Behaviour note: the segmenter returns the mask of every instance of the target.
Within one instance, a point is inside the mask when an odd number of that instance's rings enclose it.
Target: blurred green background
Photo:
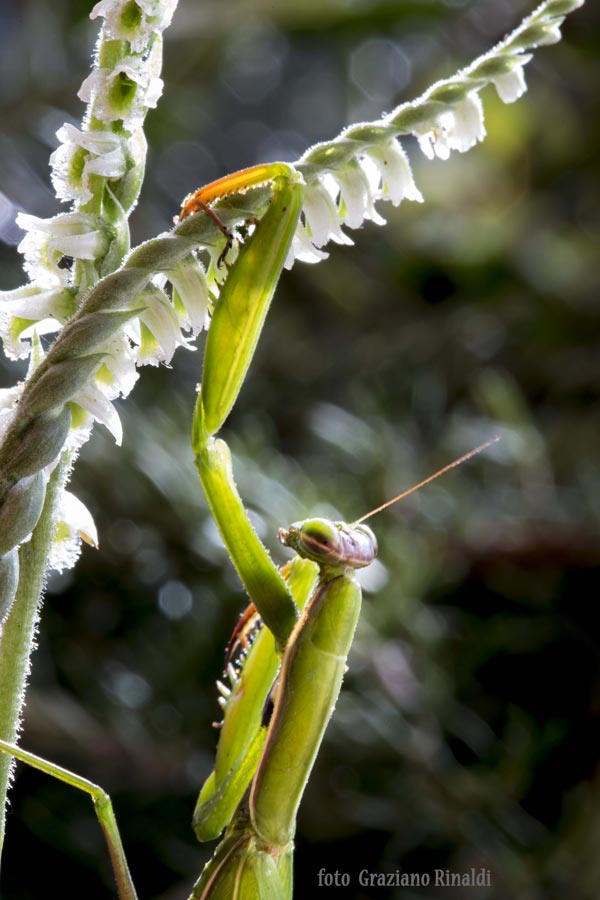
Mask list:
[[[567,21],[563,43],[540,51],[525,71],[530,91],[514,106],[502,106],[491,89],[484,93],[488,139],[470,153],[431,163],[406,141],[425,204],[380,205],[387,229],[366,224],[351,249],[332,246],[329,260],[315,267],[300,264],[284,276],[251,372],[224,435],[234,450],[239,487],[277,560],[286,558],[274,539],[277,527],[312,513],[354,518],[498,431],[504,440],[492,450],[372,522],[380,540],[380,560],[367,575],[364,609],[348,675],[299,816],[296,866],[297,900],[320,895],[318,870],[350,872],[352,886],[328,892],[347,898],[590,900],[598,895],[600,695],[598,653],[600,315],[598,305],[598,6],[590,2]],[[222,667],[223,647],[245,601],[196,484],[188,435],[200,354],[178,351],[171,369],[145,369],[131,398],[119,404],[126,432],[122,449],[99,427],[77,464],[71,487],[91,508],[100,531],[101,551],[86,548],[76,570],[49,580],[22,743],[93,779],[111,791],[141,899],[183,900],[213,847],[198,846],[189,825],[197,791],[212,764],[219,713],[214,682]],[[376,117],[487,50],[532,7],[519,1],[323,0],[181,2],[165,47],[165,95],[148,120],[148,177],[131,225],[134,244],[168,228],[183,194],[230,170],[273,158],[296,159],[310,143],[335,135],[344,124]],[[82,115],[76,91],[87,73],[97,25],[87,20],[88,2],[4,2],[0,10],[0,192],[2,287],[21,284],[15,210],[46,216],[57,212],[46,166],[58,126]],[[6,898],[112,897],[110,866],[88,799],[21,766],[12,799],[1,889]],[[472,866],[491,870],[491,888],[370,890],[358,886],[358,871],[467,872]],[[24,370],[1,360],[0,385],[10,385]]]

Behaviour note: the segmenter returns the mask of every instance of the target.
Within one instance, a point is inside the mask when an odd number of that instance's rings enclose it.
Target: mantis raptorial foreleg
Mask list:
[[[215,183],[221,195],[271,178],[273,194],[271,204],[248,242],[243,245],[219,296],[207,338],[203,368],[203,380],[195,410],[192,439],[198,472],[212,513],[226,547],[251,600],[274,639],[264,636],[246,661],[239,679],[226,703],[215,769],[202,788],[193,818],[197,836],[202,840],[215,838],[230,821],[252,777],[264,742],[263,708],[279,667],[279,657],[298,619],[298,608],[304,606],[315,578],[312,568],[298,566],[288,586],[254,531],[234,483],[230,454],[225,442],[214,438],[232,409],[248,369],[300,215],[303,193],[302,182],[291,167],[277,164],[235,174],[231,179]],[[203,208],[209,196],[206,190],[194,194],[184,205],[182,216],[197,204]]]
[[[230,822],[254,774],[266,738],[267,724],[264,720],[264,712],[272,686],[277,676],[281,661],[271,632],[263,627],[251,645],[224,705],[224,712],[214,770],[206,781],[199,796],[193,820],[194,829],[198,838],[203,841],[215,839]],[[317,576],[317,567],[298,557],[284,567],[283,574],[298,606],[302,610],[312,593]]]

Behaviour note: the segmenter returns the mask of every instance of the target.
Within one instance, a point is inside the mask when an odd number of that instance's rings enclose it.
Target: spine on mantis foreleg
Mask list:
[[[194,829],[199,841],[214,840],[230,822],[254,774],[266,736],[265,710],[271,690],[281,664],[281,656],[276,650],[273,634],[266,628],[261,628],[251,645],[225,704],[214,770],[206,781],[200,793],[193,818]],[[286,582],[299,609],[303,609],[312,593],[317,577],[317,567],[309,561],[296,557],[286,568]]]

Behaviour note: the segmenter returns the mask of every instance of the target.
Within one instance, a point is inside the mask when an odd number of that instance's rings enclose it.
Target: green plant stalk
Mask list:
[[[65,453],[60,463],[53,472],[48,485],[42,512],[30,540],[22,545],[19,552],[20,564],[19,586],[11,611],[3,627],[0,660],[0,732],[11,743],[16,742],[30,665],[30,658],[34,643],[39,614],[40,599],[43,589],[48,556],[52,541],[56,507],[71,465],[71,453]],[[5,800],[11,779],[12,760],[3,755],[0,759],[0,856],[2,849],[5,830]]]
[[[16,547],[33,527],[31,540],[20,547],[18,583],[10,612],[0,632],[0,736],[11,743],[17,739],[38,618],[48,556],[52,541],[55,511],[73,461],[73,453],[63,451],[61,461],[52,474],[45,497],[40,472],[59,455],[68,434],[71,418],[67,405],[74,384],[90,377],[102,360],[102,356],[81,348],[81,338],[90,342],[90,324],[101,333],[115,329],[132,315],[128,312],[114,314],[107,330],[108,317],[89,317],[82,330],[77,321],[71,332],[79,342],[79,354],[66,340],[65,353],[60,353],[48,380],[45,360],[30,379],[43,399],[30,405],[24,417],[6,436],[0,467],[0,496],[12,492],[13,500],[4,503],[5,537],[10,534]],[[96,176],[91,179],[92,196],[85,205],[77,200],[72,207],[73,211],[94,212],[113,237],[103,257],[94,260],[76,259],[72,287],[80,298],[104,275],[120,266],[130,246],[128,216],[135,205],[143,180],[146,151],[143,123],[148,107],[143,107],[134,129],[124,129],[124,121],[117,117],[108,125],[110,131],[122,135],[125,152],[125,170],[121,178],[109,184],[107,178]],[[101,30],[94,67],[114,68],[133,56],[129,40],[112,40],[105,23]],[[158,30],[149,36],[146,47],[133,54],[158,74],[162,58],[162,37]],[[0,857],[4,838],[6,801],[12,765],[7,757],[0,759]],[[89,132],[107,129],[107,124],[97,97],[89,103],[84,119]],[[31,516],[37,502],[42,511],[39,520],[22,524],[20,533],[17,522],[26,507]],[[15,586],[6,577],[1,587],[11,593]],[[16,570],[13,548],[12,553],[13,575]],[[15,498],[26,481],[28,486]]]
[[[0,740],[0,751],[4,754],[8,754],[8,760],[11,756],[88,794],[92,799],[98,820],[102,828],[112,862],[119,895],[122,900],[137,900],[137,895],[130,874],[110,797],[102,788],[90,781],[68,770],[9,743]]]

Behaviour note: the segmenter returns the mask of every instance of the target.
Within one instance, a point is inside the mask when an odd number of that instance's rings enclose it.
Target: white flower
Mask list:
[[[327,253],[316,248],[313,244],[304,224],[299,220],[284,266],[287,270],[291,269],[295,260],[312,264],[316,263],[328,257]]]
[[[123,432],[122,425],[118,414],[114,406],[105,392],[93,379],[73,398],[73,402],[85,410],[97,421],[108,429],[113,436],[116,444],[120,446],[122,442]]]
[[[33,283],[11,291],[0,292],[0,334],[2,338],[5,354],[12,359],[26,358],[32,349],[29,342],[34,326],[40,334],[58,330],[74,310],[73,297],[70,291],[61,287],[46,289]]]
[[[407,157],[396,139],[390,139],[386,144],[362,150],[362,156],[308,183],[305,189],[303,205],[303,218],[299,221],[285,263],[285,268],[291,268],[295,259],[314,264],[328,255],[319,249],[331,240],[341,244],[353,244],[352,240],[342,229],[342,224],[354,229],[360,227],[366,218],[382,226],[385,221],[374,206],[378,199],[390,199],[396,206],[405,198],[422,202],[423,197],[416,187]]]
[[[126,331],[132,324],[128,323],[124,330],[113,337],[104,348],[105,357],[103,363],[96,374],[96,381],[109,398],[127,397],[133,388],[139,376],[136,367],[136,353],[132,346]],[[135,332],[139,340],[139,324]]]
[[[116,40],[125,40],[129,41],[132,51],[137,52],[142,51],[149,42],[152,33],[158,34],[168,27],[170,23],[177,4],[177,0],[138,0],[134,3],[129,0],[102,0],[95,5],[90,14],[91,20],[102,15],[106,21],[104,27],[108,36]]]
[[[139,315],[140,328],[135,342],[139,344],[137,352],[138,364],[157,365],[161,362],[169,364],[177,346],[182,346],[188,349],[195,349],[182,335],[176,313],[169,299],[159,287],[151,284],[144,292],[139,295],[138,302],[145,307]]]
[[[163,84],[162,80],[152,74],[151,58],[155,55],[153,47],[148,61],[135,57],[127,57],[119,61],[113,69],[103,68],[96,69],[84,80],[78,93],[79,98],[93,107],[93,114],[102,121],[111,122],[122,120],[126,128],[132,130],[140,123],[149,107],[154,108],[162,92]]]
[[[108,247],[108,237],[95,216],[78,212],[59,214],[53,218],[43,219],[22,213],[18,214],[16,221],[18,226],[27,232],[17,249],[25,256],[25,267],[32,281],[36,281],[46,287],[64,285],[68,283],[70,275],[68,268],[62,267],[63,256],[84,259],[95,259],[104,255]]]
[[[543,36],[535,42],[535,47],[550,45],[560,42],[562,37],[560,28],[566,16],[562,16],[558,17],[555,17],[551,24],[546,22]]]
[[[409,161],[400,144],[396,139],[392,139],[386,144],[368,150],[365,155],[373,162],[380,172],[382,181],[381,194],[382,198],[391,200],[394,206],[398,206],[404,198],[423,203],[423,198],[414,181]]]
[[[52,181],[59,199],[66,200],[77,200],[83,204],[92,198],[93,193],[90,187],[90,178],[95,175],[110,179],[118,179],[124,175],[126,168],[125,156],[122,137],[109,131],[82,131],[67,123],[56,132],[61,144],[51,155]]]
[[[32,283],[13,290],[0,292],[0,315],[8,315],[36,321],[49,317],[54,317],[64,322],[74,311],[73,297],[70,291],[62,288],[54,289],[44,289]]]
[[[381,216],[375,207],[375,200],[385,199],[382,184],[382,176],[379,168],[370,156],[362,156],[359,160],[359,164],[368,185],[367,204],[365,217],[378,225],[386,225],[387,221]]]
[[[367,183],[365,174],[357,163],[343,168],[336,172],[335,180],[339,186],[340,193],[338,215],[343,224],[347,224],[350,228],[355,229],[361,227],[365,217],[369,187]]]
[[[174,307],[182,326],[188,327],[195,336],[202,330],[208,326],[209,320],[208,312],[209,304],[209,294],[206,274],[196,255],[190,255],[178,263],[176,267],[166,273],[175,290],[173,295]]]
[[[89,511],[82,502],[69,491],[64,491],[59,503],[57,518],[53,539],[48,561],[50,567],[60,572],[73,566],[80,554],[82,540],[94,547],[98,547],[98,535],[93,519]]]
[[[315,247],[320,248],[331,240],[337,243],[352,245],[353,241],[342,231],[333,197],[322,180],[318,180],[306,186],[304,200],[303,209],[307,231]]]
[[[371,182],[369,169],[354,161],[335,172],[335,180],[340,187],[339,218],[352,229],[360,228],[365,218],[370,218],[378,224],[385,224],[385,220],[380,217],[374,206],[374,191],[378,185],[379,179],[378,174],[375,183]]]
[[[133,320],[120,332],[109,339],[103,349],[104,359],[92,378],[73,398],[73,402],[87,412],[92,418],[105,426],[113,436],[117,445],[121,444],[123,432],[121,422],[117,411],[112,402],[115,398],[128,396],[139,377],[136,367],[137,357],[137,347],[132,347],[131,336],[139,344],[141,340],[139,321]],[[91,428],[91,422],[84,422],[80,428]]]
[[[416,131],[415,133],[421,150],[428,159],[433,160],[436,156],[440,159],[445,161],[449,158],[451,150],[448,140],[448,126],[452,124],[451,113],[447,113],[440,116],[436,125],[423,132]]]
[[[512,70],[495,78],[493,82],[499,97],[505,103],[511,103],[516,101],[526,92],[527,88],[523,72],[524,65],[532,58],[530,53],[519,56],[515,61]]]
[[[466,152],[485,137],[483,107],[480,99],[476,91],[471,91],[451,109],[437,116],[435,124],[422,126],[414,130],[421,150],[428,159],[432,159],[436,156],[443,160],[447,160],[452,150]]]
[[[465,152],[472,148],[476,143],[482,141],[486,134],[484,122],[483,106],[480,97],[475,91],[468,93],[464,99],[454,107],[451,113],[452,120],[449,125],[447,142],[450,149],[455,149],[461,152]]]

